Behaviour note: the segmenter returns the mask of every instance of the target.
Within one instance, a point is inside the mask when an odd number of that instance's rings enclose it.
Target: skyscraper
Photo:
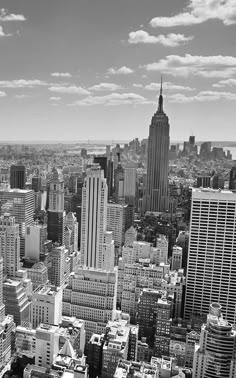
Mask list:
[[[235,219],[236,209],[236,193],[224,190],[220,191],[211,189],[202,189],[192,188],[192,198],[188,262],[185,304],[185,317],[190,318],[193,313],[207,315],[210,304],[214,302],[221,302],[227,320],[234,323],[235,319],[236,264],[236,256],[235,252],[236,244],[236,223]]]
[[[49,185],[49,197],[48,220],[48,239],[54,242],[58,242],[62,246],[64,243],[65,217],[64,204],[64,183],[63,179],[56,168],[54,167],[52,171],[52,176]]]
[[[149,131],[148,149],[147,168],[147,177],[146,190],[144,204],[144,209],[147,211],[159,212],[168,210],[169,203],[168,192],[168,168],[169,160],[168,162],[169,154],[169,121],[167,116],[164,112],[163,107],[162,82],[159,97],[158,108],[152,119]]]
[[[117,167],[114,171],[114,193],[115,201],[118,203],[124,203],[125,200],[124,195],[124,170],[121,164],[120,159],[120,154],[119,152],[117,153],[118,161]]]
[[[0,216],[0,252],[3,259],[4,272],[9,276],[15,276],[20,267],[20,246],[19,229],[19,225],[15,223],[15,218],[10,216],[11,215],[6,213],[2,216]]]
[[[15,222],[19,225],[20,241],[20,258],[24,257],[25,253],[25,240],[26,226],[33,224],[34,206],[35,203],[34,198],[34,191],[30,190],[22,189],[0,189],[0,204],[1,208],[0,211],[2,216],[5,213],[9,213],[15,217]]]
[[[10,185],[12,189],[25,189],[26,175],[26,173],[25,166],[21,165],[12,165],[10,168]]]
[[[92,164],[87,170],[87,175],[84,184],[82,194],[82,205],[81,228],[81,262],[88,267],[107,269],[113,268],[110,265],[110,257],[108,260],[105,258],[108,251],[107,238],[105,235],[107,219],[107,193],[108,191],[106,182],[103,172],[98,164]],[[113,243],[113,247],[110,252],[114,254],[114,241]]]
[[[229,187],[230,190],[236,190],[236,167],[232,167],[230,171]]]

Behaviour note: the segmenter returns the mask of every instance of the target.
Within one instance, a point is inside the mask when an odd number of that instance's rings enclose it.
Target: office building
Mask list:
[[[168,176],[169,154],[169,121],[167,116],[164,112],[163,107],[162,84],[161,82],[161,87],[159,99],[158,108],[152,119],[149,131],[148,147],[147,170],[147,181],[145,197],[145,203],[144,205],[145,211],[160,212],[164,212],[169,209],[168,186]]]
[[[136,168],[130,167],[129,167],[124,168],[124,192],[125,202],[128,204],[135,206],[136,194],[136,186],[137,186],[136,182],[136,178],[137,172]]]
[[[18,325],[16,328],[15,333],[15,344],[16,352],[20,357],[24,356],[28,358],[33,358],[35,357],[36,349],[35,351],[36,343],[36,330],[28,327]]]
[[[10,168],[10,185],[11,189],[25,189],[26,177],[26,171],[25,166],[21,165],[12,165]]]
[[[117,274],[116,272],[109,272],[91,268],[77,267],[76,271],[71,273],[67,284],[63,291],[63,315],[68,316],[74,316],[79,319],[83,319],[85,322],[86,338],[86,342],[89,341],[93,333],[101,334],[105,332],[106,323],[110,320],[114,320],[116,311]]]
[[[20,247],[20,257],[23,258],[25,254],[25,242],[26,226],[33,224],[34,218],[33,220],[34,210],[34,193],[32,190],[20,189],[0,189],[0,205],[1,207],[0,211],[2,216],[5,213],[9,213],[15,217],[15,223],[19,225]]]
[[[197,179],[197,188],[201,188],[199,187],[206,188],[210,188],[211,186],[211,176],[198,176]]]
[[[27,278],[31,280],[33,288],[33,290],[34,290],[40,286],[42,285],[46,285],[49,283],[48,276],[48,270],[46,266],[45,266],[43,262],[37,262],[31,267],[27,268]]]
[[[41,177],[35,176],[33,176],[32,179],[32,190],[37,193],[38,192],[41,190],[42,186],[42,182]]]
[[[69,228],[68,229],[68,235],[67,239],[65,236],[65,245],[67,249],[71,252],[77,252],[78,250],[78,223],[76,218],[75,213],[70,212],[66,215],[65,222],[65,227]]]
[[[236,193],[227,190],[221,191],[210,189],[193,189],[192,194],[189,246],[188,265],[186,286],[185,309],[185,318],[189,319],[194,314],[203,315],[207,315],[210,303],[217,302],[221,302],[227,320],[233,323],[235,322],[235,302],[236,280],[236,256],[235,252],[236,234],[236,225],[235,221],[236,205]]]
[[[32,260],[36,262],[38,262],[40,258],[40,253],[42,253],[44,244],[46,242],[47,238],[47,225],[45,224],[39,224],[38,222],[34,222],[33,224],[26,227],[25,244],[25,257],[30,260]]]
[[[58,326],[46,324],[42,324],[36,328],[36,346],[35,365],[41,367],[45,367],[50,368],[57,356],[59,351],[59,335]]]
[[[218,303],[211,303],[209,312],[206,324],[202,325],[199,345],[196,346],[193,365],[193,378],[211,378],[215,377],[226,378],[234,378],[236,375],[236,361],[235,357],[236,349],[236,332],[233,328],[231,323],[224,319],[221,313],[221,305]]]
[[[46,286],[42,285],[35,289],[32,295],[31,312],[31,323],[33,328],[35,328],[41,323],[48,324],[57,325],[61,322],[62,316],[62,288],[55,287],[51,285]]]
[[[76,356],[80,355],[84,353],[85,345],[85,324],[84,320],[78,319],[75,317],[71,317],[63,316],[59,326],[59,349],[61,349],[65,343],[66,340],[69,340],[71,345],[73,348],[75,352]]]
[[[232,167],[230,171],[229,187],[229,190],[233,190],[236,191],[236,167]]]
[[[124,244],[125,228],[125,209],[123,205],[115,203],[108,203],[107,206],[107,230],[112,231],[113,235],[114,243],[116,247],[120,247]]]
[[[104,178],[103,172],[98,164],[94,164],[87,169],[87,175],[85,179],[82,194],[82,205],[81,228],[81,263],[88,267],[112,270],[114,266],[114,245],[111,237],[110,252],[113,253],[113,257],[111,256],[107,260],[107,240],[105,234],[107,227],[107,188],[106,181]],[[113,264],[111,263],[113,258]]]
[[[64,209],[64,182],[62,177],[58,170],[54,167],[52,171],[52,175],[49,184],[49,195],[48,218],[48,239],[58,243],[61,245],[64,245],[65,239],[65,234],[64,236],[65,228],[65,217],[66,215]]]
[[[0,216],[0,253],[3,258],[3,265],[4,273],[11,277],[15,276],[20,267],[20,244],[19,229],[19,225],[15,223],[15,217],[10,216],[9,212],[4,214],[5,215]]]
[[[97,378],[101,372],[102,368],[102,352],[104,341],[104,334],[101,335],[94,333],[91,337],[88,343],[87,358],[87,362],[89,366],[89,377],[92,378]]]
[[[120,159],[120,152],[117,153],[118,163],[116,169],[114,169],[114,198],[116,203],[124,204],[125,203],[124,190],[124,170],[121,164]]]
[[[62,246],[57,243],[54,243],[48,257],[48,277],[51,284],[57,287],[60,287],[64,285],[70,273],[70,260],[68,256],[68,252],[65,248],[65,246]]]
[[[173,303],[170,296],[168,298],[165,294],[157,299],[156,308],[156,325],[154,343],[154,354],[156,357],[169,356],[170,338],[170,332],[172,317],[172,307]]]
[[[94,162],[95,164],[99,164],[104,173],[104,178],[107,178],[107,157],[103,156],[95,156],[94,158]]]
[[[171,265],[171,270],[177,270],[177,271],[182,268],[182,259],[183,249],[180,247],[175,245],[173,248],[172,252]]]

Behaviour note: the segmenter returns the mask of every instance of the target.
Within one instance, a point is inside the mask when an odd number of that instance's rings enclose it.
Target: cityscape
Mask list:
[[[236,57],[230,56],[235,34],[236,16],[236,0],[183,0],[170,1],[140,0],[96,1],[52,0],[47,6],[27,0],[17,3],[12,0],[3,0],[0,9],[0,48],[3,54],[0,83],[1,130],[0,151],[0,378],[236,378],[236,136],[235,119]]]

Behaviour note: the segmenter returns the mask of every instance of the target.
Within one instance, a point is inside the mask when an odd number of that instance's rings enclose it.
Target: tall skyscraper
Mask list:
[[[114,171],[114,193],[115,201],[118,203],[123,203],[125,202],[124,193],[124,170],[121,164],[120,159],[120,154],[118,151],[117,155],[118,161],[117,167]]]
[[[161,82],[161,86],[159,98],[158,109],[152,118],[152,119],[149,131],[148,150],[147,167],[147,177],[146,190],[144,204],[144,209],[147,211],[159,212],[168,210],[169,205],[168,190],[168,175],[169,153],[169,121],[167,116],[164,112],[163,107],[162,84]]]
[[[27,226],[33,224],[34,206],[35,202],[34,195],[34,191],[30,190],[22,189],[0,189],[0,204],[1,208],[0,209],[1,215],[4,215],[4,213],[9,213],[15,217],[15,223],[19,224],[20,242],[20,258],[24,257],[25,253],[25,235]]]
[[[0,216],[0,252],[3,259],[4,273],[11,277],[15,276],[20,267],[20,244],[19,229],[19,225],[15,223],[15,218],[10,216],[10,214],[6,213],[2,216]]]
[[[25,189],[26,175],[26,171],[25,166],[21,165],[12,165],[10,168],[10,185],[12,189]]]
[[[49,196],[48,219],[48,239],[58,243],[61,245],[64,245],[65,215],[64,206],[64,182],[62,177],[59,173],[55,166],[52,171],[52,176],[49,185]]]
[[[126,168],[124,168],[124,190],[125,202],[128,204],[135,205],[136,189],[136,178],[137,172],[136,168],[130,167]]]
[[[114,265],[110,266],[111,259],[106,259],[106,255],[108,251],[107,246],[107,234],[105,236],[107,219],[107,191],[108,191],[106,182],[103,172],[98,164],[92,164],[87,170],[87,175],[84,184],[82,194],[82,205],[81,228],[81,261],[84,266],[103,269],[113,269]],[[114,241],[111,246],[110,252],[114,254]]]
[[[236,223],[235,219],[236,209],[236,193],[224,190],[220,191],[211,189],[202,189],[192,188],[192,194],[191,215],[188,262],[185,303],[185,317],[189,318],[196,313],[199,314],[207,315],[210,303],[217,302],[222,304],[227,320],[233,323],[235,322],[235,307],[236,303],[235,299],[236,283],[236,256],[235,252],[236,244]]]

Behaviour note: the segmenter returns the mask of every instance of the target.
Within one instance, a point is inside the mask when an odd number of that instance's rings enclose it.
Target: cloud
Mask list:
[[[143,85],[141,84],[135,84],[134,82],[133,87],[138,88],[143,88]]]
[[[131,68],[124,66],[120,67],[119,69],[111,68],[108,69],[108,74],[124,74],[124,75],[133,73],[134,72]]]
[[[236,100],[236,93],[227,92],[213,91],[202,91],[197,94],[198,95],[192,96],[188,96],[179,93],[171,95],[168,95],[167,98],[169,102],[180,103],[202,102],[209,102],[221,100]]]
[[[5,88],[23,88],[27,87],[30,88],[40,86],[46,86],[47,84],[46,82],[41,80],[35,79],[31,80],[19,79],[17,80],[8,80],[0,81],[0,87]]]
[[[58,72],[51,73],[51,76],[56,77],[71,77],[72,76],[69,72],[65,72],[59,73],[60,72]]]
[[[150,22],[151,27],[164,27],[185,26],[199,24],[211,19],[220,20],[226,25],[231,25],[236,23],[236,4],[235,0],[190,0],[186,10],[176,15],[169,17],[154,17]]]
[[[21,94],[16,94],[18,95],[13,96],[18,99],[23,99],[24,98],[31,97],[29,95]]]
[[[6,93],[2,91],[0,91],[0,97],[5,97],[6,95]]]
[[[193,36],[186,37],[182,34],[179,34],[171,33],[165,36],[166,35],[161,34],[157,36],[150,35],[150,34],[143,30],[137,30],[139,31],[129,33],[129,37],[128,42],[131,44],[157,44],[159,43],[167,47],[176,47],[186,43],[194,38]]]
[[[184,55],[186,56],[170,55],[166,56],[166,58],[162,59],[157,62],[145,65],[144,68],[148,71],[157,71],[174,76],[181,76],[186,77],[191,74],[196,76],[200,76],[206,78],[230,78],[236,71],[236,57],[218,55],[220,56],[193,56],[189,54]]]
[[[25,21],[26,19],[24,15],[20,14],[9,13],[9,11],[7,9],[3,8],[1,9],[0,10],[0,22],[13,21]]]
[[[108,106],[127,105],[132,105],[145,104],[150,103],[147,99],[140,95],[133,93],[122,93],[124,94],[116,93],[110,93],[112,94],[101,96],[89,96],[81,100],[76,101],[73,103],[69,105],[72,106],[86,106],[101,105]]]
[[[94,91],[114,91],[118,90],[122,88],[121,86],[114,83],[99,83],[101,84],[94,85],[89,88],[89,90]]]
[[[0,28],[0,38],[3,37],[7,37],[13,35],[11,34],[6,34],[3,29],[1,25]]]
[[[61,97],[50,97],[50,99],[48,100],[55,101],[60,101],[61,99]]]
[[[166,91],[192,91],[196,89],[188,86],[176,85],[170,82],[164,82],[163,85],[163,90]],[[152,91],[159,91],[160,89],[160,83],[151,83],[147,85],[146,84],[145,89]]]
[[[48,88],[49,90],[50,91],[60,93],[71,94],[88,95],[91,93],[87,90],[81,87],[75,86],[76,85],[68,86],[61,86],[57,85],[59,86],[52,86]]]
[[[233,79],[221,80],[220,82],[213,84],[213,87],[219,88],[227,86],[232,87],[236,86],[236,79],[231,78]]]

